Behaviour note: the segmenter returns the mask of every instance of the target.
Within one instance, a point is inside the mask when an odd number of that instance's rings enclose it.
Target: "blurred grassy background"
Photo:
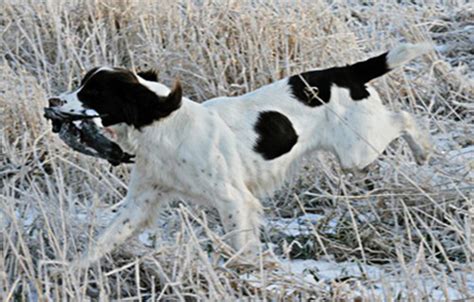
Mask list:
[[[358,298],[367,301],[375,301],[465,298],[474,292],[473,239],[474,97],[473,5],[465,1],[414,1],[401,4],[397,1],[177,1],[54,1],[2,0],[0,14],[0,286],[2,300],[83,300],[87,299],[174,300],[301,300],[305,299],[342,301]],[[186,95],[198,102],[220,95],[240,95],[281,78],[304,70],[348,64],[385,51],[400,41],[433,41],[436,51],[374,82],[389,108],[411,110],[432,135],[436,150],[429,165],[416,166],[404,142],[395,142],[363,178],[343,174],[330,155],[319,154],[305,160],[297,176],[274,196],[264,200],[266,221],[262,239],[275,253],[253,267],[229,267],[220,238],[223,232],[213,212],[197,208],[191,210],[180,200],[159,219],[155,228],[130,241],[88,271],[74,272],[67,271],[66,261],[87,247],[94,234],[106,224],[126,191],[129,167],[112,168],[105,162],[80,155],[67,148],[52,132],[41,114],[48,96],[73,88],[88,69],[98,65],[119,66],[134,69],[156,68],[160,73],[160,80],[169,86],[177,76],[182,80]],[[325,278],[316,265],[298,274],[290,274],[281,262],[292,264],[288,259],[317,260],[360,264],[360,274],[344,273],[337,278]],[[383,272],[375,276],[364,272],[367,265]]]

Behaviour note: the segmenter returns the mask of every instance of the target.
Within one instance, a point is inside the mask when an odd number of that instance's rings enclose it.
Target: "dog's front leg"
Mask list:
[[[74,261],[73,266],[81,268],[89,266],[93,262],[99,260],[102,256],[116,248],[132,235],[143,228],[155,217],[160,214],[159,213],[169,201],[166,195],[151,188],[141,189],[139,193],[134,190],[130,190],[126,197],[123,205],[110,225],[105,228],[94,243],[92,243],[88,251],[78,260]]]

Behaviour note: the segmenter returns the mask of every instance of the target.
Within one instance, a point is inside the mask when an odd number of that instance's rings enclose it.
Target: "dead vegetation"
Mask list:
[[[275,300],[372,301],[465,299],[474,296],[474,203],[474,164],[473,5],[459,1],[433,1],[400,5],[397,1],[348,1],[343,3],[319,1],[129,1],[6,1],[0,11],[0,284],[1,300],[180,300]],[[198,102],[219,95],[238,95],[299,71],[353,62],[385,50],[403,39],[410,42],[434,41],[437,51],[375,82],[389,107],[411,110],[432,135],[436,149],[430,164],[417,167],[404,143],[396,142],[371,168],[364,178],[343,174],[329,155],[321,154],[305,160],[298,176],[273,197],[264,201],[266,220],[262,239],[273,252],[252,265],[235,264],[220,238],[222,231],[213,212],[177,203],[158,219],[156,227],[133,239],[87,271],[69,271],[66,262],[83,249],[113,215],[113,211],[126,191],[129,167],[112,168],[105,162],[76,154],[61,143],[41,115],[47,96],[74,86],[86,70],[98,65],[120,66],[138,69],[151,67],[159,69],[161,81],[170,85],[175,77],[181,78],[187,95]],[[327,263],[343,268],[340,273],[330,275],[324,268]],[[357,271],[344,269],[350,263]]]

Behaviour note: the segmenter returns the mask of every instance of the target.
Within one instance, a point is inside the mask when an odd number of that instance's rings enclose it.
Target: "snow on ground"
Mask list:
[[[440,276],[425,274],[419,274],[407,277],[405,272],[396,271],[392,266],[380,266],[363,264],[359,262],[338,262],[326,260],[294,260],[280,259],[280,266],[277,273],[285,277],[289,277],[302,283],[308,283],[319,290],[331,291],[337,288],[341,293],[345,293],[348,299],[354,299],[358,297],[376,297],[381,301],[388,301],[396,297],[402,300],[410,298],[414,301],[435,301],[458,300],[469,301],[474,298],[474,273],[460,274],[449,279],[458,280],[453,284]],[[283,289],[276,284],[260,284],[261,278],[253,274],[247,273],[241,275],[241,279],[246,281],[257,287],[265,287],[265,290],[279,292]],[[473,293],[473,297],[465,295],[466,289],[468,293]],[[288,293],[292,288],[284,288]]]
[[[466,299],[465,292],[472,292],[474,300],[474,273],[461,273],[457,276],[450,275],[450,278],[446,278],[444,273],[437,276],[432,272],[420,273],[419,271],[411,276],[409,271],[404,271],[400,266],[388,265],[365,264],[361,261],[353,262],[349,261],[337,262],[330,259],[322,259],[318,260],[308,259],[304,260],[298,259],[290,260],[279,257],[280,264],[279,273],[293,277],[329,290],[336,284],[344,287],[346,292],[351,294],[349,298],[372,296],[378,296],[382,302],[394,297],[405,298],[407,293],[412,294],[411,298],[438,301],[443,301],[447,299]],[[267,220],[271,227],[287,236],[295,237],[311,235],[314,231],[314,224],[325,216],[314,214],[307,214],[293,219],[285,218]],[[408,269],[417,270],[417,263],[407,264]],[[335,229],[336,223],[335,219],[327,223]],[[242,276],[249,280],[261,280],[248,276]],[[277,286],[271,285],[268,290],[277,290]],[[454,283],[449,283],[448,279],[458,281]],[[414,292],[417,296],[413,297]],[[406,284],[408,279],[410,283]]]
[[[393,297],[406,297],[405,293],[409,291],[413,293],[412,289],[422,289],[425,291],[419,293],[418,299],[432,299],[436,301],[450,299],[461,299],[468,298],[458,289],[461,287],[466,287],[474,294],[474,273],[463,274],[466,279],[462,280],[461,275],[454,278],[465,284],[445,284],[444,288],[440,288],[439,284],[443,284],[447,280],[440,280],[435,276],[428,274],[420,274],[413,278],[406,278],[403,272],[396,271],[393,266],[380,266],[363,264],[358,262],[338,262],[323,260],[282,260],[281,274],[293,274],[295,278],[300,278],[320,286],[324,283],[329,291],[329,286],[335,283],[343,283],[351,289],[354,298],[359,295],[364,296],[369,292],[383,300]],[[410,284],[406,284],[406,280],[410,280]]]
[[[267,219],[266,222],[267,228],[271,230],[275,230],[282,233],[286,236],[292,237],[301,236],[305,236],[313,234],[315,229],[315,224],[319,221],[325,219],[325,215],[315,214],[310,213],[294,218],[289,218]],[[336,219],[331,219],[333,220],[328,221],[325,233],[334,233],[337,226],[337,223]]]
[[[338,262],[324,259],[318,260],[290,260],[279,257],[280,265],[278,273],[285,275],[289,275],[302,281],[317,285],[320,289],[322,285],[328,289],[336,283],[342,284],[353,297],[363,296],[369,292],[383,300],[389,297],[403,297],[408,290],[423,288],[425,292],[419,292],[419,298],[439,300],[450,299],[461,299],[466,298],[458,288],[462,285],[474,294],[474,273],[467,273],[462,277],[448,278],[452,280],[459,280],[460,284],[449,284],[447,280],[436,280],[436,276],[428,274],[415,274],[417,279],[409,278],[413,284],[406,284],[406,272],[402,272],[400,268],[389,265],[370,265],[359,262],[352,262],[348,261]],[[290,237],[307,236],[314,233],[316,224],[325,218],[326,216],[312,213],[293,218],[280,218],[266,219],[267,228],[281,233]],[[474,163],[474,146],[454,149],[445,153],[445,158],[461,167]],[[138,236],[139,241],[148,248],[156,247],[157,241],[155,230],[146,230]],[[35,210],[27,209],[20,217],[25,227],[31,226],[38,214]],[[326,222],[325,233],[334,233],[337,226],[337,217]],[[103,223],[112,218],[110,210],[98,210],[96,214]],[[248,274],[240,276],[257,286],[260,279]],[[75,218],[79,221],[86,222],[90,213],[79,212]],[[442,136],[435,138],[443,150],[444,144]],[[267,290],[277,290],[278,286],[274,285],[267,285]],[[472,179],[474,173],[472,169],[467,172]],[[162,228],[166,222],[162,221],[158,227]],[[445,287],[441,288],[439,284],[445,283]],[[386,292],[388,287],[391,292]]]
[[[370,296],[377,296],[382,301],[395,297],[406,298],[407,293],[411,294],[410,298],[438,301],[449,299],[466,299],[465,292],[474,293],[474,273],[459,272],[457,276],[450,274],[448,279],[446,274],[437,275],[432,272],[422,273],[418,272],[410,276],[410,271],[404,271],[400,266],[367,264],[360,261],[354,262],[349,261],[337,262],[330,259],[308,259],[304,260],[298,259],[290,260],[276,255],[278,263],[277,273],[324,289],[329,291],[336,285],[351,298]],[[289,237],[307,236],[315,233],[315,225],[325,219],[325,215],[309,213],[295,218],[266,218],[266,230],[275,231]],[[470,179],[474,178],[474,146],[467,144],[463,147],[452,145],[453,133],[448,134],[441,134],[434,137],[438,150],[444,154],[444,158],[453,163],[453,170],[464,169]],[[146,230],[138,236],[139,242],[148,248],[154,248],[158,245],[156,232],[163,232],[167,223],[165,219],[157,223],[157,230]],[[91,215],[95,215],[100,223],[104,224],[112,218],[110,209],[99,209],[94,212],[77,212],[75,218],[77,222],[86,223]],[[25,228],[31,226],[39,213],[30,207],[21,214],[17,212]],[[328,234],[336,232],[338,218],[335,217],[325,222],[324,232]],[[257,287],[264,286],[258,283],[263,280],[255,275],[247,273],[240,276]],[[278,291],[283,290],[276,284],[264,284],[265,288],[270,291]],[[415,269],[416,263],[406,265],[410,269]],[[2,218],[0,210],[0,222],[6,223],[6,217]],[[426,171],[428,176],[434,173]],[[434,176],[433,182],[439,181]],[[428,165],[425,169],[431,169]],[[407,280],[411,281],[407,285]]]

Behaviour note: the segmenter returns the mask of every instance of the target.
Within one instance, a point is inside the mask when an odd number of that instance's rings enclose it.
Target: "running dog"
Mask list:
[[[259,227],[262,208],[258,198],[270,194],[283,184],[293,166],[307,154],[320,150],[333,152],[343,169],[361,170],[375,160],[395,138],[404,137],[418,164],[425,162],[430,151],[430,142],[427,134],[418,128],[414,119],[408,112],[391,112],[384,107],[378,93],[366,83],[429,51],[431,47],[426,44],[401,44],[389,51],[364,61],[342,67],[310,71],[288,77],[238,97],[220,97],[201,103],[194,102],[182,96],[182,88],[178,80],[172,89],[160,84],[152,72],[138,73],[119,68],[100,67],[90,70],[75,91],[63,93],[49,102],[63,116],[90,118],[103,130],[113,134],[114,141],[127,151],[135,155],[129,186],[123,206],[113,221],[102,233],[82,260],[89,264],[121,244],[133,234],[145,227],[172,200],[181,199],[217,208],[232,248],[253,251],[259,243]]]

